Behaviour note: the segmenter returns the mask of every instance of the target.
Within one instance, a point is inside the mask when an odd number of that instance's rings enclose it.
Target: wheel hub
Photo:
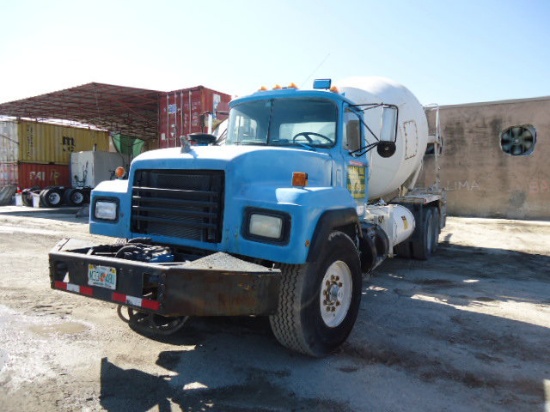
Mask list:
[[[330,281],[325,282],[325,288],[323,292],[325,299],[322,304],[326,306],[325,307],[326,311],[334,311],[336,306],[339,306],[344,294],[342,287],[343,285],[338,276],[332,275]]]
[[[324,277],[320,297],[320,305],[321,315],[326,325],[330,327],[337,327],[344,319],[350,306],[351,300],[351,289],[352,282],[351,277],[351,273],[347,265],[344,262],[338,261],[332,264],[328,269]]]

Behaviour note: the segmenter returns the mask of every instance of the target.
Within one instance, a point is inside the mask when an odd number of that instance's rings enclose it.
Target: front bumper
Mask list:
[[[277,310],[280,280],[280,271],[247,262],[223,253],[216,253],[191,262],[151,263],[134,261],[113,257],[120,245],[110,245],[94,246],[72,239],[62,239],[49,253],[51,288],[127,306],[145,312],[154,313],[165,316],[220,316],[273,315]],[[91,285],[88,279],[89,265],[108,267],[116,270],[116,284],[113,289]]]

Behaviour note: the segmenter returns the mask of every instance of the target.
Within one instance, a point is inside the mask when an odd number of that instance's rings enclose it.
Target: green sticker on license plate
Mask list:
[[[117,278],[116,268],[112,267],[89,264],[88,269],[88,285],[100,287],[109,289],[114,290],[116,289],[116,276]]]

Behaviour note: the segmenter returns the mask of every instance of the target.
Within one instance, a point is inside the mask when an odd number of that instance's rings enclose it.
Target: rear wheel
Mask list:
[[[30,189],[26,189],[22,191],[22,202],[24,206],[31,207],[33,206],[33,202],[32,198],[33,194],[31,190]]]
[[[46,207],[58,207],[61,205],[63,192],[61,189],[55,188],[50,188],[48,189],[44,189],[40,194],[41,199],[43,203]]]
[[[437,249],[440,230],[440,215],[438,207],[427,207],[422,209],[422,224],[418,225],[412,238],[395,246],[394,251],[400,258],[412,258],[420,260],[427,260]]]
[[[412,254],[415,259],[426,260],[431,256],[434,251],[435,237],[435,228],[432,208],[425,208],[423,211],[423,218],[422,225],[418,228],[420,231],[418,238],[412,243]]]
[[[435,253],[438,247],[439,238],[440,232],[440,213],[438,208],[437,207],[433,209],[432,217],[433,223],[433,230],[432,237],[433,235],[432,250],[432,254]]]
[[[403,258],[412,258],[412,244],[410,241],[406,241],[399,244],[394,247],[394,253],[396,253],[398,257]]]
[[[282,345],[292,350],[308,355],[318,357],[326,355],[334,351],[346,340],[354,325],[358,313],[361,296],[362,279],[359,255],[353,241],[342,232],[332,232],[321,251],[319,261],[300,265],[282,265],[282,280],[277,313],[269,318],[275,336]]]
[[[65,203],[71,206],[81,206],[85,203],[86,199],[86,197],[83,191],[79,189],[68,189],[65,193],[64,197]]]

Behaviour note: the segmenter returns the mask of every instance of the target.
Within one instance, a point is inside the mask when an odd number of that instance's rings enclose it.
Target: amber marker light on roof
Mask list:
[[[308,182],[308,174],[304,172],[293,172],[292,181],[292,186],[297,187],[303,187],[307,186]]]
[[[122,179],[126,174],[126,170],[121,166],[120,166],[115,169],[115,174],[118,179]]]
[[[298,89],[298,85],[297,87],[296,83],[293,82],[289,84],[288,88],[291,89]]]
[[[335,93],[339,93],[339,90],[337,86],[332,86],[330,89],[331,92]]]
[[[268,90],[266,86],[261,86],[259,89],[259,91],[264,91]]]
[[[283,88],[278,84],[274,86],[273,89],[274,90],[280,90]]]

